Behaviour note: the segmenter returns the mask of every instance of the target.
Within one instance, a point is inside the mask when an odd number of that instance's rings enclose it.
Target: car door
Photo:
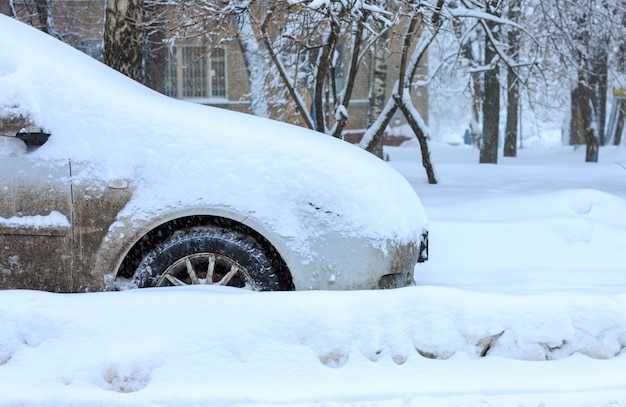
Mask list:
[[[60,292],[72,292],[72,229],[71,225],[72,213],[70,171],[69,161],[42,161],[33,157],[16,137],[0,136],[0,289],[37,289]]]
[[[85,176],[84,172],[91,173],[84,168],[90,166],[83,163],[71,161],[71,171],[74,182],[72,186],[72,217],[73,237],[72,288],[73,292],[100,291],[113,288],[111,278],[116,272],[114,264],[108,264],[106,268],[96,268],[96,259],[101,250],[106,235],[111,225],[115,222],[119,212],[125,207],[132,195],[132,186],[128,179],[111,179],[105,180],[90,176]],[[121,253],[107,252],[107,254],[114,258]],[[127,236],[123,235],[116,238],[123,241]]]

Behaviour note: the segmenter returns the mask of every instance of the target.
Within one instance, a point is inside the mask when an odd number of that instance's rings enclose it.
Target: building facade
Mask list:
[[[223,41],[216,45],[202,40],[198,35],[184,40],[172,40],[167,38],[159,52],[165,52],[164,74],[158,79],[164,82],[154,88],[169,96],[194,102],[247,113],[251,113],[250,88],[248,74],[241,49],[238,41]],[[34,0],[13,2],[18,19],[50,33],[76,48],[97,59],[102,59],[105,0],[51,0],[46,14],[42,12]],[[358,130],[366,128],[370,102],[369,97],[371,76],[368,68],[370,64],[367,55],[357,77],[349,108],[349,119],[346,129]],[[399,70],[400,53],[392,52],[387,62],[388,72],[387,97],[389,97],[393,83]],[[414,92],[413,103],[426,121],[428,116],[428,90],[424,88]],[[291,113],[288,104],[278,107],[285,110],[275,116],[285,121],[301,124],[294,108]],[[391,126],[404,124],[404,119],[398,112],[392,121]],[[345,72],[336,72],[335,77],[336,83],[341,86]],[[424,74],[428,67],[423,67]]]

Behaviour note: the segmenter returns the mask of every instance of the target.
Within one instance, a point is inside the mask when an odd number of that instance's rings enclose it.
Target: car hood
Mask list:
[[[48,142],[30,155],[41,160],[70,160],[80,172],[74,175],[76,182],[91,179],[126,179],[134,190],[133,197],[121,214],[126,219],[144,220],[153,217],[167,208],[218,206],[255,218],[280,234],[301,243],[329,228],[344,235],[356,235],[382,241],[394,240],[403,243],[419,240],[427,222],[420,200],[404,178],[383,161],[349,144],[326,135],[271,120],[176,100],[159,94],[135,82],[89,57],[41,32],[7,17],[0,16],[0,117],[22,114],[52,134]]]

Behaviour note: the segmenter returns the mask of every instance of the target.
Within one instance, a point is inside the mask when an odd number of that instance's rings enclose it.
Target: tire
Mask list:
[[[223,285],[260,291],[289,290],[289,284],[281,278],[279,271],[256,240],[240,232],[216,227],[202,227],[176,233],[152,250],[141,262],[133,278],[134,285],[140,288],[200,284],[208,284]]]

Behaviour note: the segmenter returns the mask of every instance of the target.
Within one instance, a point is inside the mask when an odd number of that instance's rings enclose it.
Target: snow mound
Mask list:
[[[102,376],[114,387],[126,392],[138,383],[148,384],[150,375],[146,362],[165,364],[176,355],[195,363],[210,363],[214,359],[230,359],[233,363],[275,357],[283,349],[296,347],[303,358],[317,358],[322,364],[331,367],[341,367],[354,360],[379,361],[386,358],[400,365],[414,358],[446,359],[457,353],[464,353],[473,358],[496,356],[525,360],[546,360],[563,358],[576,353],[600,359],[618,356],[626,345],[626,294],[602,295],[580,294],[539,294],[514,296],[491,293],[477,293],[442,287],[410,287],[391,291],[250,293],[231,295],[231,290],[211,286],[164,289],[149,289],[112,293],[65,295],[23,291],[3,292],[0,298],[1,349],[5,366],[10,367],[13,358],[45,357],[41,362],[57,360],[54,366],[65,368],[79,362],[85,352],[100,366],[107,365]],[[125,365],[115,362],[131,355],[138,363]],[[170,321],[177,321],[177,329],[170,331],[162,329]],[[133,338],[152,338],[150,344]],[[203,338],[203,344],[194,342],[200,333]],[[82,352],[75,351],[79,342]]]

